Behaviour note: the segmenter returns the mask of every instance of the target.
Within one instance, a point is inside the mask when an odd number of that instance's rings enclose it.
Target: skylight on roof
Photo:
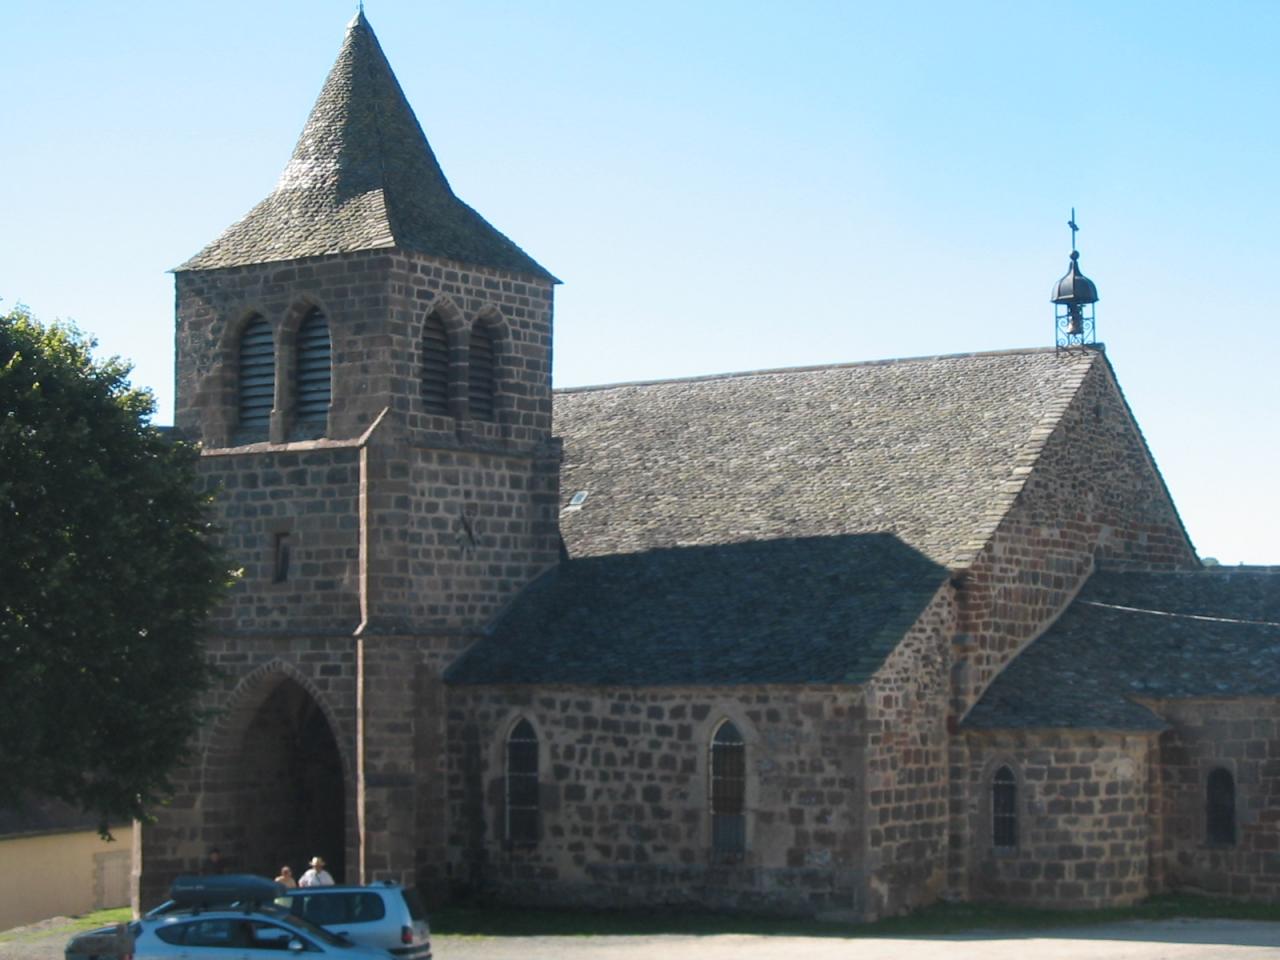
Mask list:
[[[584,490],[578,490],[571,497],[563,512],[575,511],[581,508],[588,496],[588,491]]]

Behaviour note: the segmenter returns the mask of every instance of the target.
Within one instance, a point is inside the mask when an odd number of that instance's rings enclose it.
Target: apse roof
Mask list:
[[[213,242],[177,269],[181,271],[205,270],[321,255],[393,247],[554,281],[554,277],[470,207],[455,196],[363,12],[349,23],[339,55],[311,112],[289,162],[271,194]]]
[[[1280,569],[1219,567],[1190,572],[1101,572],[1094,575],[1065,613],[998,676],[964,721],[966,728],[1067,728],[1154,730],[1165,724],[1147,705],[1162,701],[1280,695]]]

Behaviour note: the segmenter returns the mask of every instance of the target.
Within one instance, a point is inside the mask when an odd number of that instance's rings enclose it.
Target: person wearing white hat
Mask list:
[[[298,887],[327,886],[334,885],[334,878],[324,869],[325,861],[320,856],[315,856],[310,861],[310,867],[298,881]]]

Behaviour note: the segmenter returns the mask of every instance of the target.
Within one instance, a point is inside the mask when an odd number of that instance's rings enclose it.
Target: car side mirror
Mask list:
[[[293,938],[288,943],[288,950],[291,952],[302,952],[305,948],[303,943],[298,938]]]

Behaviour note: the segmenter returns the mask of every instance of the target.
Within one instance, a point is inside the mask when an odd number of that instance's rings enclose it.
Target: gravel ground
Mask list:
[[[435,937],[434,960],[838,960],[1097,960],[1280,960],[1280,923],[1193,919],[1154,922],[1136,921],[1085,928],[1027,931],[1015,935],[978,932],[944,937],[853,939],[813,937],[736,935],[689,936],[681,935],[585,937]],[[57,918],[15,931],[19,936],[0,942],[0,960],[62,960],[68,919]]]

